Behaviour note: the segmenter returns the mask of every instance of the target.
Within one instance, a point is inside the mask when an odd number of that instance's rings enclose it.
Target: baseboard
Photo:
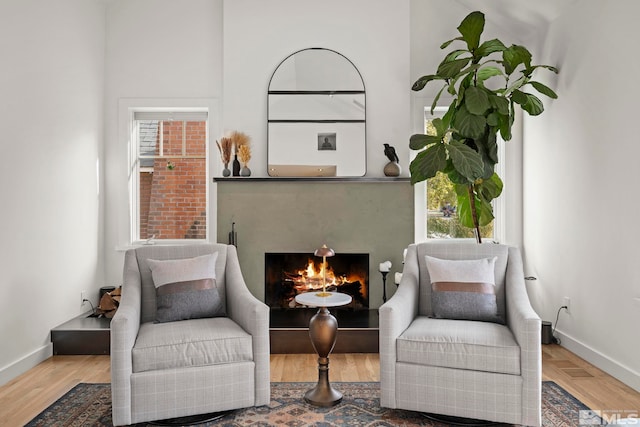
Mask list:
[[[640,374],[594,349],[557,329],[555,334],[558,335],[561,341],[561,345],[580,357],[637,391],[640,392]]]
[[[0,386],[5,384],[34,367],[43,361],[51,357],[53,353],[53,347],[51,343],[48,343],[16,361],[0,369]]]

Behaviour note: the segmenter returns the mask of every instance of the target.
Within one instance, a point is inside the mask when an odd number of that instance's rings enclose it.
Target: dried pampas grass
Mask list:
[[[224,165],[228,165],[231,159],[232,148],[234,144],[231,138],[223,137],[220,140],[220,142],[216,141],[218,147],[221,154],[221,159]]]
[[[250,137],[244,133],[236,131],[233,131],[230,135],[229,137],[232,141],[234,148],[236,154],[239,154],[239,148],[243,146],[251,144],[250,143]]]
[[[238,158],[241,163],[246,166],[248,163],[251,157],[251,149],[249,145],[245,144],[240,146],[237,150]]]

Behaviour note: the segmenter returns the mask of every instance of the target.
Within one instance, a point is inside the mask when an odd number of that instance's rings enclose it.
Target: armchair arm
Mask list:
[[[130,378],[132,374],[132,350],[140,327],[141,311],[141,280],[135,250],[126,251],[121,301],[119,307],[110,324],[110,347],[113,420],[114,425],[126,425],[131,424],[131,393]]]
[[[270,366],[269,307],[254,296],[247,287],[241,271],[237,255],[237,249],[229,244],[227,254],[227,261],[225,273],[228,316],[237,323],[252,336],[254,361],[256,369],[256,381],[255,386],[256,390],[255,401],[256,406],[268,404],[270,399]]]
[[[396,340],[417,316],[419,299],[419,269],[416,246],[410,245],[407,252],[401,283],[393,296],[379,308],[379,346],[380,360],[381,406],[391,408],[396,408],[395,389]]]
[[[507,324],[514,336],[521,350],[521,374],[523,378],[523,408],[522,423],[526,425],[541,425],[541,383],[542,371],[541,348],[541,320],[531,306],[525,285],[523,264],[520,252],[516,247],[510,247],[509,251],[506,276],[505,290],[507,317]]]

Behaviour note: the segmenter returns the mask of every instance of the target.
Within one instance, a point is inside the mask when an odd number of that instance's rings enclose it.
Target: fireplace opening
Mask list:
[[[265,303],[273,310],[279,310],[294,309],[303,307],[295,302],[295,295],[305,292],[321,291],[323,287],[323,259],[308,253],[265,253]],[[337,253],[335,256],[326,258],[326,290],[348,294],[352,296],[352,302],[346,308],[354,310],[369,309],[369,254]]]

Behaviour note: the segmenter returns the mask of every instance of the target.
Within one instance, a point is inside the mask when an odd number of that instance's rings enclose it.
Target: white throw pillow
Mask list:
[[[505,322],[498,314],[495,286],[495,264],[498,257],[469,260],[455,260],[441,259],[429,256],[424,256],[431,281],[431,303],[434,317],[448,319],[485,321],[499,323]]]
[[[217,252],[192,258],[172,260],[147,260],[156,290],[156,322],[165,322],[208,317],[217,317],[225,315],[224,306],[216,286],[215,266],[218,254]]]

